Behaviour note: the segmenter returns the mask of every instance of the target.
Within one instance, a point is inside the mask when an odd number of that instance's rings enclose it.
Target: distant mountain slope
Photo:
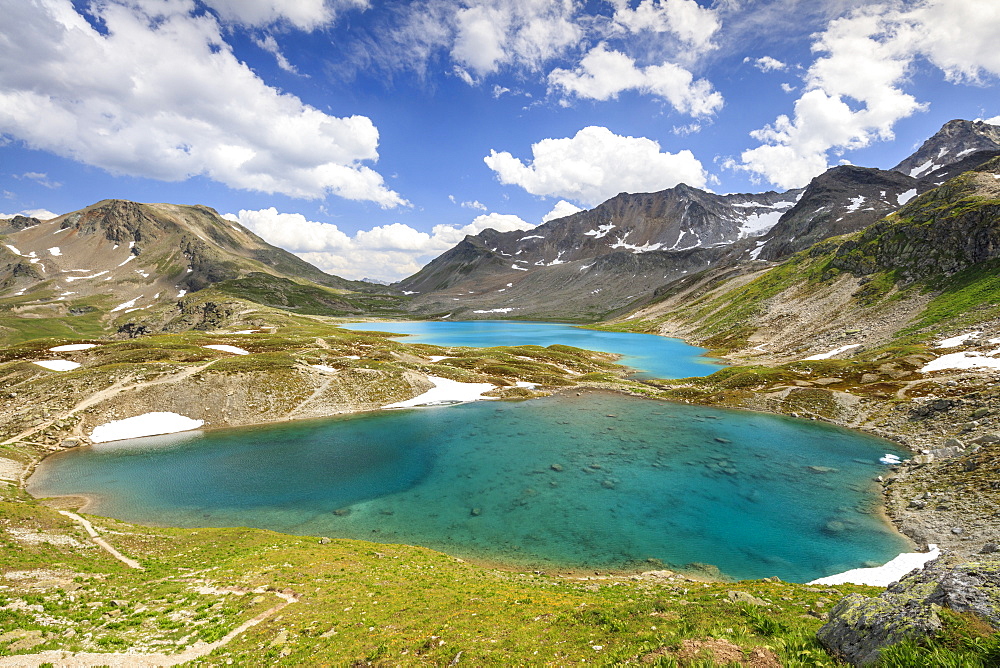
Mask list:
[[[527,232],[500,233],[490,229],[466,239],[397,285],[408,294],[417,294],[412,306],[422,314],[453,314],[457,317],[537,317],[577,320],[599,319],[620,310],[664,284],[721,257],[725,248],[738,241],[766,233],[795,202],[800,191],[751,195],[718,195],[682,185],[665,191],[633,195],[622,193],[594,209],[551,221]]]
[[[595,208],[543,224],[530,231],[499,233],[491,229],[469,237],[396,286],[414,296],[410,308],[420,315],[462,318],[512,318],[590,320],[612,317],[642,305],[668,289],[670,283],[710,266],[726,271],[754,261],[778,262],[823,239],[860,230],[895,211],[920,194],[1000,153],[1000,128],[982,123],[952,121],[893,171],[847,165],[835,167],[813,179],[805,189],[781,193],[718,195],[683,185],[656,193],[620,194]],[[906,166],[932,153],[936,159],[918,170]]]
[[[181,302],[197,291],[213,287],[215,296],[254,300],[267,293],[266,305],[303,312],[362,313],[366,309],[350,296],[393,292],[386,287],[331,276],[288,252],[271,245],[237,223],[223,219],[210,207],[163,204],[142,204],[120,200],[107,200],[48,221],[22,217],[0,221],[0,298],[23,317],[57,317],[67,315],[95,314],[107,325],[135,312],[131,319],[164,321],[164,313],[151,314],[159,309],[184,311]]]
[[[748,357],[796,359],[841,348],[854,352],[893,341],[921,340],[1000,320],[1000,157],[996,157],[909,202],[898,211],[859,232],[825,240],[772,267],[735,273],[715,267],[677,282],[662,296],[662,301],[635,314],[636,319],[661,332],[678,335]]]

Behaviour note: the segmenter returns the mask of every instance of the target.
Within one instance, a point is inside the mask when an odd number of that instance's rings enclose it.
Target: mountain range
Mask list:
[[[708,268],[734,268],[760,261],[779,262],[825,238],[855,232],[899,209],[912,199],[1000,153],[1000,128],[985,123],[957,120],[949,122],[914,153],[891,170],[838,165],[813,179],[805,188],[781,193],[718,195],[681,184],[658,193],[620,194],[595,208],[545,223],[530,231],[500,233],[490,230],[469,237],[396,286],[414,296],[410,309],[422,315],[462,319],[491,317],[593,321],[628,313],[648,303],[669,284]]]
[[[470,236],[403,281],[388,287],[371,281],[351,281],[325,273],[207,207],[106,200],[48,221],[20,216],[0,221],[0,306],[19,317],[2,325],[9,330],[47,331],[45,323],[58,323],[57,331],[93,335],[110,330],[122,335],[280,322],[280,314],[415,316],[459,319],[492,318],[596,322],[652,307],[706,276],[749,277],[785,261],[828,238],[855,233],[903,210],[920,196],[1000,155],[1000,128],[981,122],[953,120],[890,171],[842,164],[816,177],[804,188],[781,192],[719,195],[682,184],[656,193],[620,194],[591,209],[548,222],[528,231],[500,232],[490,229]]]

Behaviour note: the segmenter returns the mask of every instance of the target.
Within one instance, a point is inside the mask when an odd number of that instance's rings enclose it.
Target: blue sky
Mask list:
[[[208,205],[326,270],[350,278],[401,279],[465,237],[484,228],[526,229],[552,216],[591,207],[620,192],[656,191],[683,182],[722,193],[801,187],[824,169],[845,162],[889,169],[951,118],[1000,120],[1000,3],[977,0],[918,0],[877,3],[846,0],[422,0],[395,2],[368,0],[0,0],[0,192],[0,213],[66,213],[105,198]]]

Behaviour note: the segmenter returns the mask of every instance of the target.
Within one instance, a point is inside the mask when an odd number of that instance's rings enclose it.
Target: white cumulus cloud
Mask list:
[[[250,26],[262,26],[279,23],[286,23],[298,29],[310,31],[333,21],[338,11],[356,8],[365,9],[370,5],[367,0],[202,0],[209,6],[216,11],[224,21]]]
[[[672,187],[682,182],[695,187],[705,187],[707,175],[702,165],[688,149],[675,153],[661,152],[658,142],[642,137],[618,136],[605,127],[590,126],[580,130],[574,137],[544,139],[532,145],[533,160],[526,164],[508,152],[491,151],[483,160],[497,175],[501,183],[519,186],[533,195],[561,197],[593,206],[621,192],[652,192]]]
[[[566,95],[589,99],[602,100],[614,99],[622,92],[632,90],[659,97],[669,102],[677,111],[694,116],[708,116],[723,106],[723,96],[705,79],[695,79],[692,73],[679,65],[669,62],[640,68],[631,57],[618,51],[608,49],[604,42],[591,49],[581,61],[579,66],[572,70],[558,68],[549,73],[548,82],[553,89],[561,89]]]
[[[214,16],[196,13],[193,1],[95,2],[90,8],[105,30],[98,31],[66,0],[40,0],[36,2],[6,2],[0,28],[0,131],[34,148],[49,151],[114,173],[176,181],[200,174],[229,187],[317,199],[332,194],[349,199],[371,201],[385,207],[407,204],[399,194],[387,188],[381,175],[366,164],[377,160],[379,132],[367,116],[333,117],[267,85],[233,55]]]
[[[553,209],[543,216],[542,223],[568,216],[583,210],[583,209],[564,200],[560,200],[554,205]]]
[[[770,56],[765,56],[756,59],[746,58],[743,62],[752,62],[754,66],[763,72],[776,71],[782,71],[787,69],[787,64]]]
[[[721,26],[716,10],[701,6],[693,0],[642,0],[633,10],[627,0],[609,0],[614,8],[613,22],[633,33],[648,31],[658,33],[671,32],[683,42],[698,49],[712,48],[711,40]]]
[[[996,36],[1000,34],[1000,5],[972,0],[928,0],[909,6],[891,4],[862,7],[832,22],[817,36],[812,48],[819,56],[806,73],[804,90],[795,103],[793,115],[780,115],[773,123],[750,134],[762,144],[742,153],[739,161],[729,161],[729,166],[750,172],[784,188],[800,187],[827,168],[829,154],[865,147],[875,141],[892,139],[894,123],[928,107],[905,90],[909,73],[919,58],[940,68],[951,81],[975,83],[1000,74],[1000,52],[995,48]]]
[[[259,210],[242,210],[237,214],[224,214],[224,218],[239,223],[270,243],[290,251],[327,272],[350,279],[372,278],[395,281],[415,273],[433,258],[462,241],[466,235],[474,235],[488,228],[500,231],[527,230],[535,226],[514,215],[491,213],[478,216],[471,222],[463,226],[440,224],[433,227],[431,233],[422,232],[402,223],[395,223],[358,231],[352,236],[341,231],[336,225],[309,220],[300,213],[282,213],[271,207]]]
[[[562,53],[568,48],[578,43],[584,34],[582,27],[575,21],[576,3],[572,0],[481,0],[457,9],[453,17],[455,33],[450,55],[459,64],[480,76],[496,72],[501,65],[512,64],[536,70],[546,61]]]

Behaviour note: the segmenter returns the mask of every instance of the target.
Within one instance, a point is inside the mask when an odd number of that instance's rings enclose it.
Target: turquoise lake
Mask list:
[[[910,547],[876,514],[880,496],[872,479],[884,470],[877,460],[885,452],[904,454],[886,442],[825,424],[747,412],[708,409],[595,392],[572,393],[528,401],[490,402],[373,413],[279,425],[129,440],[62,452],[45,459],[30,480],[29,491],[37,496],[86,494],[94,501],[85,511],[142,523],[178,526],[251,526],[293,533],[423,545],[463,557],[534,568],[640,569],[681,568],[690,563],[712,564],[736,579],[774,576],[798,582],[888,560]]]
[[[555,323],[480,320],[476,321],[427,321],[350,323],[342,327],[357,331],[374,331],[406,334],[405,342],[432,344],[442,346],[459,346],[480,347],[528,345],[546,346],[560,344],[622,355],[619,363],[637,370],[636,377],[673,379],[708,375],[721,368],[720,362],[703,356],[704,349],[689,345],[678,339],[646,334],[608,332]]]

